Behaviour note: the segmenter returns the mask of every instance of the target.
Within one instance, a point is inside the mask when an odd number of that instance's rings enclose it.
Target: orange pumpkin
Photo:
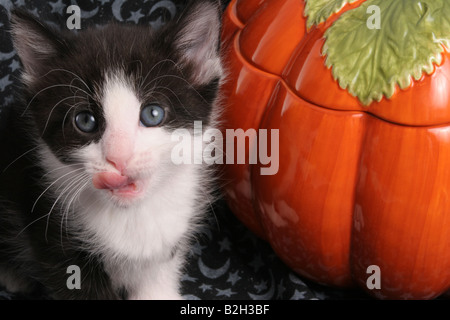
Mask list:
[[[340,58],[331,66],[327,59],[332,57],[332,28],[338,28],[341,19],[350,19],[353,12],[377,0],[332,1],[343,4],[312,24],[305,9],[306,1],[294,0],[233,0],[225,12],[223,30],[223,54],[229,80],[223,86],[225,128],[279,129],[279,171],[273,175],[260,175],[261,164],[228,164],[224,166],[226,183],[225,193],[230,208],[246,226],[270,243],[278,255],[297,273],[320,283],[341,287],[360,286],[378,298],[391,298],[433,299],[450,289],[450,57],[447,46],[441,44],[441,52],[436,53],[428,66],[402,79],[381,78],[390,89],[377,94],[375,86],[367,91],[371,98],[359,96],[350,90],[366,77],[359,68],[342,68],[343,72],[354,72],[358,78],[344,87],[345,78],[338,75]],[[378,266],[380,288],[369,287],[372,266]],[[251,140],[247,146],[248,153],[256,142]],[[370,31],[350,28],[353,33]],[[402,48],[409,49],[414,43],[406,43]],[[343,29],[335,29],[334,34],[341,35]],[[355,54],[355,61],[367,56]],[[450,4],[444,4],[446,13]]]

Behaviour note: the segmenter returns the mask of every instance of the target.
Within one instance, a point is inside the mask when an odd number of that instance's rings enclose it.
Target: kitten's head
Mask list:
[[[171,138],[171,131],[180,128],[192,129],[195,121],[202,121],[205,129],[213,119],[213,108],[222,72],[218,51],[220,23],[219,18],[220,12],[219,7],[210,1],[193,1],[176,20],[157,30],[144,26],[127,26],[112,24],[96,29],[80,31],[76,34],[68,31],[56,31],[29,14],[19,11],[13,11],[11,18],[13,41],[23,65],[23,80],[26,92],[26,104],[23,111],[25,120],[31,121],[35,138],[40,145],[42,162],[48,171],[52,171],[54,180],[65,175],[72,178],[63,188],[83,187],[91,188],[95,194],[112,199],[118,204],[127,206],[144,197],[179,170],[171,161],[171,151],[175,143]]]

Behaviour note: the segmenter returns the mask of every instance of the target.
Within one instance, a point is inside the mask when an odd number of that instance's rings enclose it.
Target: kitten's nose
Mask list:
[[[126,168],[127,164],[125,163],[127,162],[122,159],[113,157],[107,157],[106,160],[109,164],[113,165],[120,173],[123,173]]]
[[[123,174],[127,167],[132,157],[134,152],[135,140],[136,135],[133,130],[126,130],[122,128],[117,129],[112,126],[108,129],[107,129],[104,135],[103,142],[103,151],[106,161],[113,166],[122,174]]]

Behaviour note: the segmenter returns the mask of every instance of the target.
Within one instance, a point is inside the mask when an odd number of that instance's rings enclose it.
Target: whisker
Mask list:
[[[23,228],[16,236],[16,238],[20,236],[26,229],[38,221],[46,217],[47,215],[48,214],[44,214],[44,215],[34,220]]]
[[[74,92],[74,97],[78,97],[78,91],[81,91],[85,93],[86,95],[86,97],[82,97],[85,98],[88,103],[89,103],[89,98],[93,99],[93,96],[92,96],[86,92],[82,90],[77,86],[78,90]],[[76,79],[75,77],[70,83],[71,86],[73,86],[73,84]]]
[[[70,187],[70,191],[66,193],[66,195],[61,205],[62,208],[64,208],[61,218],[60,230],[61,244],[62,246],[62,239],[64,220],[66,227],[66,234],[67,236],[68,217],[70,212],[70,208],[75,198],[80,194],[82,190],[90,181],[88,174],[84,173],[73,182]],[[79,187],[84,184],[85,186]],[[70,200],[68,201],[70,195]]]
[[[75,178],[73,182],[70,187],[75,187],[72,189],[76,189],[77,186],[81,184],[86,180],[86,181],[90,181],[89,176],[87,173],[84,173],[79,176],[80,177]],[[69,192],[67,192],[66,196],[63,201],[62,203],[62,207],[64,207],[66,202],[68,198],[71,194],[72,190]],[[76,183],[76,187],[74,186]],[[65,192],[65,191],[66,190],[62,191]],[[66,207],[67,209],[67,206]]]
[[[131,61],[130,64],[133,63],[137,62],[139,63],[138,72],[139,76],[137,75],[136,74],[135,80],[136,84],[140,78],[141,80],[143,76],[142,71],[143,73],[143,65],[141,60],[133,60],[135,61]],[[139,89],[141,84],[140,82],[139,86],[135,87],[138,89]]]
[[[75,170],[74,170],[60,177],[56,180],[49,186],[45,189],[37,199],[33,205],[31,212],[33,212],[36,204],[46,191],[59,180],[72,173],[79,170],[83,169],[84,168],[80,168]],[[34,220],[23,228],[16,236],[17,237],[19,237],[25,230],[38,221],[48,216],[49,216],[50,213],[47,213],[38,218]]]
[[[69,205],[75,205],[75,202],[79,201],[79,197],[81,194],[85,189],[91,182],[91,180],[89,176],[87,176],[83,179],[87,182],[80,182],[81,186],[78,191],[77,190],[75,194],[72,198],[69,203]],[[91,196],[92,196],[92,193],[88,195]]]
[[[56,85],[52,85],[38,91],[31,99],[27,105],[21,116],[23,117],[27,111],[31,104],[38,95],[47,90],[60,87],[65,87],[74,88],[79,90],[85,93],[89,96],[92,97],[91,95],[84,90],[76,86],[68,84],[54,84]]]
[[[48,240],[47,237],[48,230],[50,218],[53,211],[53,210],[61,197],[62,197],[67,189],[71,187],[77,182],[73,181],[78,179],[77,178],[73,178],[68,184],[59,194],[59,195],[54,202],[52,206],[47,214],[47,219],[45,233],[45,237],[46,241]],[[69,181],[69,179],[65,180],[68,181]],[[59,189],[58,187],[57,191]]]
[[[45,75],[40,78],[42,78],[53,72],[57,71],[61,71],[66,72],[74,76],[83,83],[86,88],[92,93],[92,91],[85,81],[79,76],[75,73],[66,69],[60,68],[55,68],[46,73]]]
[[[165,97],[168,101],[169,103],[170,101],[170,106],[173,110],[174,111],[173,113],[176,119],[177,117],[177,112],[176,114],[175,109],[172,102],[168,96],[166,94],[159,92],[159,94]],[[183,107],[189,114],[189,111],[183,106]]]
[[[171,89],[165,86],[157,86],[152,88],[152,91],[158,89],[164,89],[170,91],[175,97],[178,101],[179,103],[186,111],[192,118],[193,116],[183,103],[175,92]],[[168,97],[160,92],[158,93],[161,94],[165,96],[168,100]],[[170,102],[170,99],[169,100]]]
[[[46,130],[52,114],[56,107],[64,101],[67,100],[76,98],[74,97],[76,96],[71,96],[60,100],[59,102],[54,105],[49,114],[43,130],[42,133],[41,137],[43,136]]]
[[[38,148],[40,147],[38,146],[36,146],[31,149],[25,152],[10,163],[7,167],[3,169],[2,174],[11,166],[17,161],[29,153],[37,149]]]
[[[42,196],[55,184],[60,180],[67,176],[68,175],[72,174],[75,172],[80,171],[78,170],[82,170],[85,168],[78,168],[63,175],[50,184],[40,195],[36,200],[33,205],[31,211],[32,212],[33,212],[36,205]]]
[[[79,197],[84,190],[91,182],[89,175],[87,175],[81,179],[80,180],[77,186],[77,189],[72,197],[69,201],[67,208],[67,214],[70,210],[70,206],[75,205],[75,200],[76,202],[79,198]]]
[[[190,88],[194,90],[201,99],[206,103],[208,103],[203,97],[195,88],[190,82],[182,77],[176,75],[166,74],[167,75],[162,75],[155,78],[150,81],[144,88],[144,91],[148,86],[148,85],[152,83],[154,81],[167,77],[172,77],[180,80],[186,83]]]
[[[62,122],[61,126],[64,140],[65,140],[64,125],[64,124],[66,120],[67,116],[72,109],[75,108],[76,108],[81,105],[85,103],[86,102],[83,101],[79,102],[73,105],[69,108],[65,114],[65,115]]]
[[[62,166],[59,167],[51,170],[46,173],[45,174],[41,176],[41,179],[45,178],[48,175],[55,171],[65,169],[68,167],[73,166],[80,166],[82,165],[81,161],[80,163],[69,164]]]
[[[220,224],[218,220],[217,215],[214,208],[213,203],[214,202],[209,199],[213,197],[208,193],[203,190],[203,188],[199,188],[200,190],[204,195],[207,200],[207,204],[211,210],[211,214],[212,214],[215,220],[217,226],[220,230]]]
[[[144,79],[142,79],[140,83],[139,88],[142,88],[142,84],[143,85],[147,78],[153,71],[157,66],[165,62],[170,62],[174,64],[176,67],[176,64],[173,60],[169,59],[164,59],[162,60],[161,60],[154,65],[146,75]]]
[[[59,195],[54,202],[52,206],[47,214],[47,220],[45,232],[45,237],[46,241],[48,240],[47,238],[49,223],[51,215],[51,214],[53,211],[53,210],[60,199],[65,193],[67,189],[71,188],[74,184],[75,185],[79,178],[80,177],[76,177],[70,180],[70,178],[65,181],[64,183],[70,181],[66,187],[61,191]],[[59,189],[58,187],[57,191]]]

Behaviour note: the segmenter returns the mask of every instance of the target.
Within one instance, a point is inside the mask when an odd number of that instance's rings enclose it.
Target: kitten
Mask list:
[[[0,280],[11,292],[43,287],[54,299],[180,299],[180,274],[192,235],[197,231],[211,196],[211,182],[215,173],[205,165],[191,164],[175,165],[171,159],[171,151],[175,143],[170,135],[179,127],[192,134],[195,121],[201,121],[205,131],[215,125],[218,112],[217,93],[222,77],[222,69],[219,56],[220,5],[210,1],[191,1],[178,19],[157,30],[144,26],[128,26],[113,24],[78,32],[56,31],[25,12],[13,11],[11,15],[11,31],[14,44],[23,65],[23,103],[12,110],[8,120],[7,136],[1,138],[0,183]],[[68,285],[73,268],[79,267],[81,277],[80,288]]]

